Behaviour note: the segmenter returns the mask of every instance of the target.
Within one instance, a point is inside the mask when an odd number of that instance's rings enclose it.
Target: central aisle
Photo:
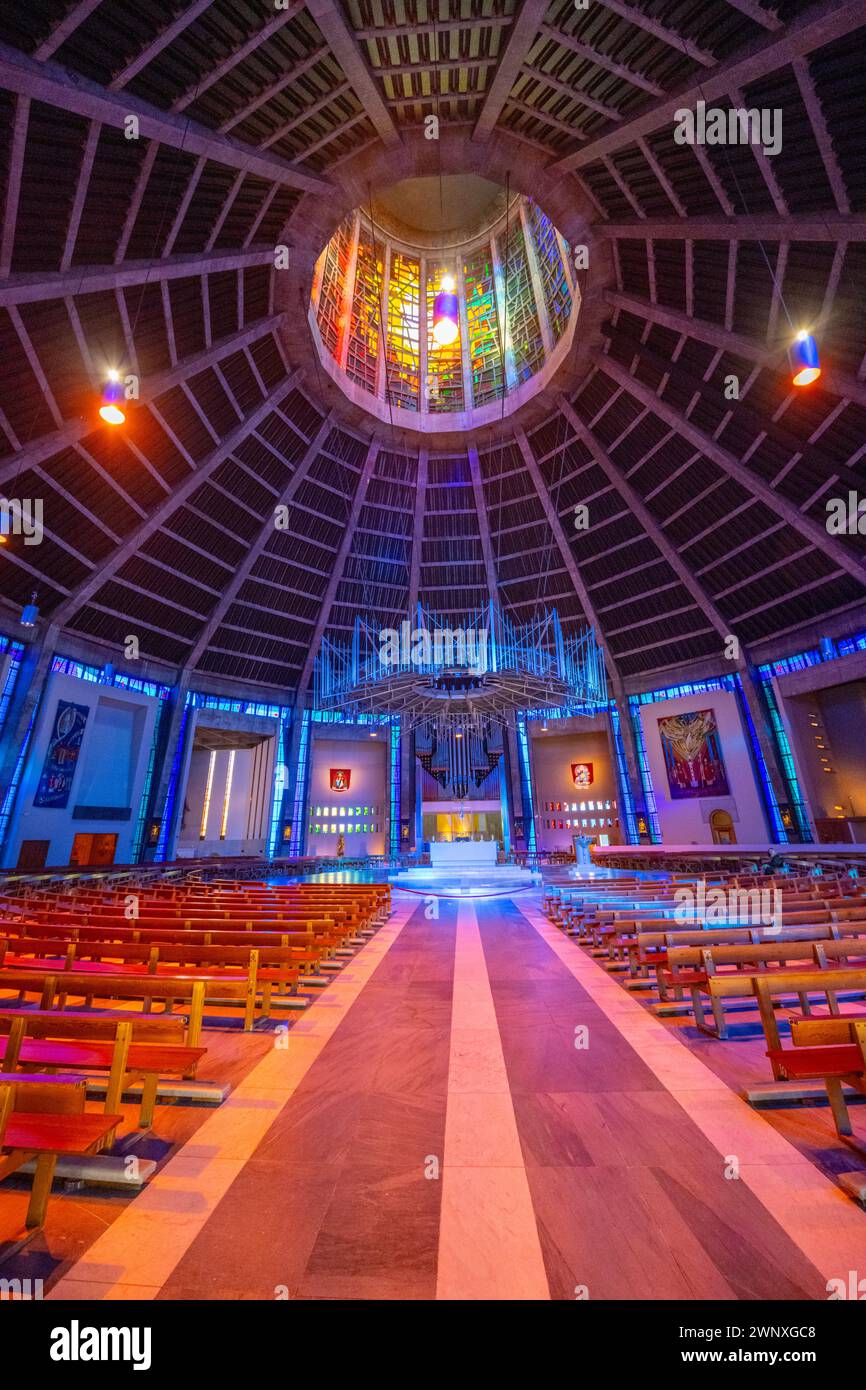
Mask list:
[[[394,915],[249,1078],[59,1284],[55,1296],[263,1299],[825,1298],[827,1273],[806,1257],[817,1250],[841,1262],[866,1229],[866,1218],[575,945],[547,926],[534,895],[479,903],[438,901],[438,920],[397,894]],[[717,1116],[731,1114],[737,1142],[753,1148],[766,1131],[767,1153],[740,1152],[743,1164],[765,1164],[765,1177],[792,1205],[803,1190],[831,1207],[841,1240],[828,1254],[825,1236],[806,1232],[797,1245],[771,1213],[773,1202],[756,1183],[726,1178],[726,1140]],[[148,1211],[163,1218],[160,1250],[145,1249]]]

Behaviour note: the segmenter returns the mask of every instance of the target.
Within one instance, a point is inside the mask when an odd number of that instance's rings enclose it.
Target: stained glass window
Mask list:
[[[344,286],[350,258],[354,224],[354,216],[346,218],[332,238],[323,254],[324,259],[317,315],[319,329],[323,344],[331,354],[339,359],[340,338],[346,326],[342,319]]]
[[[444,275],[455,277],[455,266],[442,262],[428,262],[427,269],[426,304],[427,332],[427,386],[426,409],[432,413],[463,410],[464,406],[462,367],[462,340],[459,334],[454,343],[444,347],[437,345],[432,336],[434,303]]]
[[[544,351],[521,220],[515,216],[502,240],[501,256],[506,288],[507,311],[506,326],[506,348],[511,347],[516,375],[519,381],[525,381],[543,365]]]
[[[378,359],[383,287],[383,249],[380,242],[374,247],[373,241],[362,228],[359,240],[354,298],[352,307],[346,367],[347,375],[356,383],[371,392],[375,392]]]
[[[528,199],[512,201],[509,213],[488,230],[450,249],[413,253],[406,243],[396,243],[360,209],[342,223],[317,263],[318,300],[315,309],[323,347],[354,385],[377,400],[375,410],[384,420],[395,408],[436,417],[495,404],[505,391],[537,374],[545,359],[545,350],[563,338],[573,321],[576,300],[567,271],[568,248],[550,219]],[[454,343],[441,348],[433,339],[432,322],[435,299],[445,273],[458,278],[462,268],[461,331]],[[550,326],[550,337],[540,331],[545,318]],[[357,256],[352,270],[356,227],[358,231]]]
[[[397,251],[392,251],[388,291],[387,374],[387,395],[390,405],[415,411],[419,409],[419,383],[420,361],[419,354],[420,262]]]
[[[527,206],[528,217],[542,281],[546,308],[554,342],[558,341],[567,327],[572,307],[572,296],[564,266],[557,232],[553,224],[536,204],[529,202]]]
[[[474,406],[480,406],[501,396],[503,383],[499,328],[497,317],[493,262],[489,247],[482,247],[468,258],[464,266],[464,283],[469,336],[471,374]]]

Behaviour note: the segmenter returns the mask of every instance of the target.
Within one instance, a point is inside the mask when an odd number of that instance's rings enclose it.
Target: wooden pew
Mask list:
[[[59,1085],[54,1079],[29,1081],[24,1077],[3,1077],[0,1081],[0,1180],[35,1159],[36,1165],[26,1219],[28,1230],[39,1229],[44,1223],[57,1159],[60,1155],[81,1157],[98,1152],[113,1142],[116,1131],[124,1118],[118,1114],[85,1114],[85,1084],[82,1078],[71,1078]]]
[[[64,969],[86,968],[95,963],[112,972],[116,966],[125,973],[133,966],[133,973],[178,973],[174,968],[212,968],[233,971],[254,969],[254,955],[258,963],[256,980],[296,987],[301,968],[318,960],[318,954],[306,952],[300,960],[294,947],[273,944],[255,948],[245,945],[200,945],[187,942],[181,934],[177,939],[151,943],[123,942],[40,937],[0,938],[0,965],[10,968],[38,963],[41,968]]]
[[[107,1074],[105,1110],[113,1114],[119,1107],[122,1096],[133,1084],[142,1083],[139,1125],[144,1128],[151,1126],[160,1078],[171,1077],[192,1079],[207,1048],[186,1046],[180,1041],[155,1041],[155,1035],[167,1033],[162,1016],[157,1019],[121,1018],[111,1026],[95,1027],[86,1015],[67,1014],[61,1011],[0,1011],[0,1058],[6,1071],[37,1069]],[[171,1020],[180,1026],[182,1038],[183,1019]]]
[[[647,979],[650,970],[654,971],[660,997],[666,1000],[672,992],[677,999],[682,997],[683,986],[672,980],[671,953],[690,948],[697,952],[724,947],[766,946],[775,943],[793,944],[820,941],[829,943],[835,928],[831,925],[818,925],[813,927],[783,928],[779,931],[764,927],[725,927],[688,930],[642,932],[622,942],[628,954],[629,972],[632,977]],[[695,966],[699,963],[696,955],[690,960]],[[683,960],[674,955],[674,962]]]
[[[668,965],[656,972],[669,988],[679,987],[688,989],[696,1026],[709,1035],[724,1039],[729,1035],[724,1008],[724,1000],[753,998],[752,979],[759,974],[776,977],[787,984],[787,992],[798,996],[805,1013],[809,1012],[808,996],[797,989],[794,983],[799,973],[793,962],[805,968],[810,956],[814,969],[826,971],[835,977],[845,973],[828,960],[824,951],[825,942],[780,941],[774,938],[758,945],[737,945],[714,947],[669,947]],[[708,1000],[715,1026],[708,1025],[704,1010],[704,997]],[[656,1005],[656,1012],[664,1012],[666,1005]]]
[[[152,998],[190,1000],[190,1031],[201,1027],[201,1013],[194,1019],[198,1007],[190,988],[196,983],[203,985],[207,1002],[243,1000],[245,1030],[249,1031],[255,1024],[257,1003],[261,1000],[262,1017],[269,1017],[272,990],[275,985],[295,993],[299,974],[298,967],[284,964],[261,969],[259,948],[244,951],[244,964],[209,970],[200,965],[173,964],[164,969],[156,960],[153,970],[141,963],[111,963],[112,945],[104,948],[110,959],[105,962],[76,962],[72,953],[75,943],[70,943],[64,959],[28,957],[11,966],[0,964],[0,987],[24,989],[23,978],[60,979],[56,994],[82,996],[86,999],[119,997],[141,999],[149,1009]],[[115,955],[142,948],[118,945]],[[118,987],[122,981],[133,989],[120,994]],[[219,955],[223,948],[195,948],[206,952],[212,949]],[[161,993],[154,993],[158,980],[164,987]],[[158,947],[149,947],[149,953],[158,951]]]
[[[334,960],[342,939],[318,932],[201,931],[181,926],[174,928],[138,928],[133,925],[104,927],[91,925],[35,926],[28,924],[14,930],[26,933],[26,937],[9,935],[11,950],[23,939],[43,943],[55,940],[106,945],[113,942],[146,945],[228,946],[243,947],[248,951],[252,948],[290,948],[292,961],[303,971],[310,972],[327,964],[329,968],[339,968],[341,963]],[[9,934],[10,928],[8,923],[0,923],[0,927]],[[76,954],[81,958],[87,953],[80,949]]]
[[[125,975],[15,969],[0,969],[0,991],[11,991],[22,997],[28,994],[39,996],[41,1009],[51,1009],[58,1005],[64,1007],[69,996],[82,999],[120,999],[140,1003],[147,1013],[155,1002],[161,1002],[170,1010],[176,1003],[189,1004],[185,1045],[196,1048],[200,1044],[205,1004],[224,1000],[244,1010],[244,1027],[248,1032],[254,1025],[256,996],[254,980],[252,987],[247,977],[226,979],[219,976],[183,976]]]
[[[753,984],[768,1046],[767,1053],[776,1080],[796,1082],[819,1080],[824,1083],[837,1131],[842,1138],[852,1135],[852,1127],[843,1089],[846,1085],[866,1096],[866,1019],[861,1017],[791,1018],[790,1023],[793,1048],[782,1048],[773,1000],[779,982],[765,977],[755,977]],[[799,989],[806,993],[824,993],[831,1007],[842,988],[859,990],[866,987],[866,969],[834,972],[831,980],[817,972],[802,974],[798,982]]]

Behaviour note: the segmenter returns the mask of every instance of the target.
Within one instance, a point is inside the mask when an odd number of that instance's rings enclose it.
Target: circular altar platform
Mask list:
[[[425,896],[469,898],[477,898],[510,895],[537,887],[543,881],[540,873],[510,865],[488,865],[475,868],[465,867],[428,867],[412,868],[388,875],[393,888]]]

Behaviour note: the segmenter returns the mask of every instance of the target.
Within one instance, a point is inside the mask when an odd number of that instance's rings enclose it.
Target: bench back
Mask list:
[[[183,1016],[162,1013],[152,1015],[101,1011],[97,1013],[78,1012],[74,1010],[11,1010],[0,1010],[0,1034],[7,1034],[15,1021],[23,1019],[25,1034],[31,1038],[74,1039],[92,1041],[112,1041],[116,1038],[118,1024],[131,1024],[133,1040],[155,1044],[183,1045],[185,1035],[185,1021]]]
[[[790,1018],[791,1037],[795,1045],[806,1046],[837,1045],[855,1041],[858,1029],[862,1030],[866,1022],[866,1015],[847,1015],[843,1017],[827,1017],[817,1018],[795,1017]]]
[[[828,1003],[834,1002],[839,993],[859,993],[866,989],[866,968],[822,970],[818,969],[787,971],[782,974],[756,974],[751,979],[752,992],[756,997],[769,1051],[778,1050],[781,1046],[779,1035],[777,1014],[773,1004],[774,997],[784,994],[795,994],[805,997],[815,992],[824,996]]]
[[[767,927],[729,927],[668,931],[642,932],[637,935],[636,941],[640,949],[665,946],[674,951],[684,948],[714,949],[718,946],[761,945],[767,942],[808,942],[829,939],[832,929],[829,925],[793,928],[783,928],[778,933]]]
[[[758,967],[773,962],[785,962],[793,960],[815,960],[814,950],[822,948],[823,942],[817,948],[807,940],[781,941],[776,936],[760,943],[684,946],[671,946],[668,950],[668,964],[671,969],[693,966],[705,967],[710,974],[719,966],[749,966]]]

